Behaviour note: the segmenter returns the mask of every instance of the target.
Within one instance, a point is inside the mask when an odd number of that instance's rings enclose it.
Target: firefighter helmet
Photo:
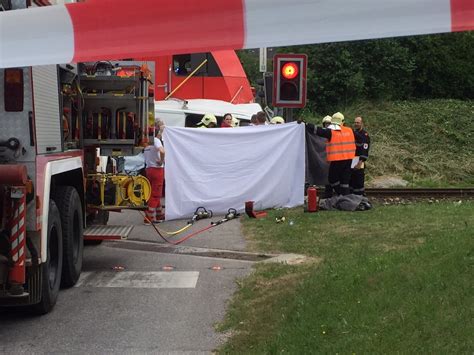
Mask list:
[[[272,118],[270,122],[272,124],[284,124],[285,122],[284,118],[280,116],[276,116]]]
[[[328,115],[326,116],[322,119],[322,124],[324,125],[326,123],[331,123],[332,119],[332,117]]]
[[[233,115],[232,118],[232,124],[231,122],[232,127],[239,127],[240,125],[240,120],[236,118]]]
[[[344,121],[344,115],[342,113],[338,112],[334,114],[333,115],[331,121],[332,124],[341,125],[343,125]]]
[[[206,113],[198,124],[199,126],[203,125],[207,127],[209,124],[214,123],[216,126],[217,124],[217,120],[214,114]]]

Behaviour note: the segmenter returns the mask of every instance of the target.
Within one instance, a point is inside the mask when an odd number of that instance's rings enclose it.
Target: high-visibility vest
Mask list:
[[[336,161],[347,160],[351,159],[355,157],[355,152],[356,148],[354,135],[352,129],[342,126],[340,131],[336,130],[331,130],[331,139],[326,145],[327,161]]]

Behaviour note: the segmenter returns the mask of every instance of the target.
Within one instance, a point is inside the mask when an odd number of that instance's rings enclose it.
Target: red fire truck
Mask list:
[[[109,212],[128,208],[143,209],[151,192],[147,178],[120,173],[120,157],[135,154],[147,144],[150,113],[154,112],[153,99],[162,99],[186,79],[187,83],[173,97],[187,97],[220,98],[238,103],[252,101],[253,97],[249,84],[236,55],[233,51],[221,51],[212,53],[158,57],[149,62],[103,62],[0,69],[0,201],[0,306],[30,306],[36,313],[48,313],[55,304],[60,287],[72,287],[80,278],[84,242],[97,243],[105,239],[123,238],[131,231],[131,226],[114,227],[106,225]],[[115,158],[119,168],[103,167],[100,162],[104,156]],[[7,11],[28,6],[26,1],[8,2]],[[189,71],[206,59],[208,64],[188,79]],[[149,78],[154,65],[157,73],[157,81]],[[50,3],[34,2],[41,7]],[[154,84],[156,95],[152,96]]]
[[[99,242],[104,239],[125,237],[132,227],[105,227],[108,211],[129,208],[143,209],[150,194],[150,186],[145,177],[117,173],[117,168],[100,168],[100,156],[117,157],[135,154],[147,144],[149,113],[153,111],[153,98],[149,96],[150,70],[146,62],[99,62],[91,63],[0,69],[0,201],[0,305],[30,305],[35,312],[46,313],[52,309],[56,301],[60,286],[71,287],[77,282],[81,272],[84,239]]]

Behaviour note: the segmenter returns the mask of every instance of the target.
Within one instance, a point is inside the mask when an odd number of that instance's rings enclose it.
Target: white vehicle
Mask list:
[[[223,118],[226,113],[230,113],[236,118],[240,120],[240,126],[249,126],[252,115],[262,110],[261,106],[257,103],[241,104],[233,104],[222,100],[202,99],[196,99],[182,100],[173,98],[168,100],[159,101],[155,101],[155,120],[162,120],[167,126],[190,127],[196,127],[197,123],[201,120],[204,114],[208,113],[212,113],[217,117],[219,127]],[[128,156],[124,157],[124,170],[128,173],[136,173],[144,168],[144,160],[143,153],[135,156]]]
[[[239,104],[233,104],[225,101],[206,99],[191,99],[187,100],[173,99],[162,101],[155,101],[155,120],[163,120],[167,126],[190,127],[195,127],[205,113],[211,113],[215,115],[218,121],[218,127],[222,121],[223,117],[226,113],[230,113],[236,118],[240,120],[240,126],[246,126],[250,124],[251,116],[264,109],[257,103]]]

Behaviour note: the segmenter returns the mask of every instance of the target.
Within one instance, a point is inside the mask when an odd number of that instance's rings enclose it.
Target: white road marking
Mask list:
[[[122,271],[118,272],[112,271],[102,271],[98,272],[83,272],[75,287],[100,287],[123,288],[195,288],[200,273],[196,271],[170,272],[142,272]]]

